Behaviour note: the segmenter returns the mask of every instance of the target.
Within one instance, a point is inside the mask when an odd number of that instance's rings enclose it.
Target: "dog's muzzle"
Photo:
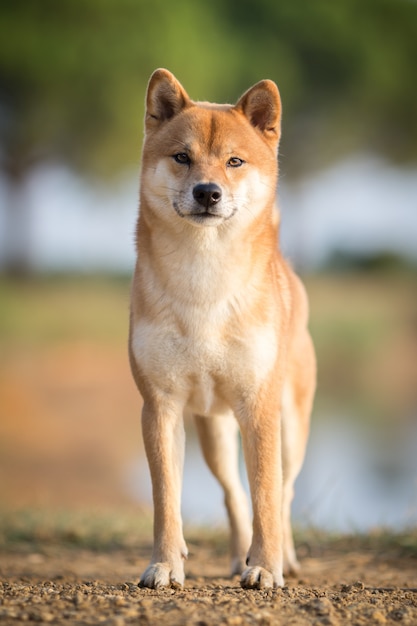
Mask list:
[[[179,216],[188,219],[199,225],[217,225],[229,219],[234,215],[236,208],[224,202],[223,193],[221,187],[215,183],[198,183],[192,189],[193,203],[184,206],[177,202],[172,203]]]

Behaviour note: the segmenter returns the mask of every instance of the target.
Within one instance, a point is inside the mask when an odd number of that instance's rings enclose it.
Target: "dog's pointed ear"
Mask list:
[[[146,99],[146,123],[153,127],[157,126],[161,123],[173,117],[190,104],[190,98],[182,86],[172,73],[165,69],[158,69],[153,72],[148,84]]]
[[[241,111],[247,118],[254,127],[261,131],[265,138],[278,144],[281,132],[281,101],[279,92],[275,83],[270,80],[262,80],[255,85],[243,94],[235,106],[235,109]]]

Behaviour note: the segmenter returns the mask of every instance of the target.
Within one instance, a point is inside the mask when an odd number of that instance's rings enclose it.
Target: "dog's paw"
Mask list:
[[[140,587],[146,587],[154,589],[160,589],[165,587],[178,588],[182,588],[184,581],[184,573],[177,571],[176,573],[168,563],[155,563],[148,566],[141,578],[139,584]]]
[[[268,589],[283,586],[284,582],[282,576],[276,577],[269,571],[259,566],[248,567],[242,574],[241,579],[241,587],[249,589]]]

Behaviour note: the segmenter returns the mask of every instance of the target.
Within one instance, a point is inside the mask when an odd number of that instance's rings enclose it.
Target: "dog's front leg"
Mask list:
[[[247,413],[240,421],[244,451],[250,487],[253,509],[253,537],[247,560],[248,568],[242,573],[241,584],[243,588],[266,588],[283,586],[282,485],[281,442],[279,404],[273,403],[277,406],[258,407]]]
[[[177,410],[172,407],[161,407],[161,403],[145,403],[142,414],[142,430],[152,481],[154,509],[154,545],[151,563],[141,577],[140,586],[157,588],[182,585],[184,581],[184,560],[187,556],[187,548],[183,537],[180,507],[185,435],[181,410]]]

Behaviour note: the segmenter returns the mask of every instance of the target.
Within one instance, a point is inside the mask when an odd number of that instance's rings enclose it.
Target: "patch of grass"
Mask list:
[[[108,551],[121,548],[128,548],[151,541],[152,535],[152,523],[151,516],[142,512],[137,514],[123,512],[119,515],[106,513],[79,511],[53,511],[29,509],[15,511],[0,511],[0,550],[14,549],[17,547],[28,546],[32,549],[50,545],[61,545],[69,547]]]
[[[338,553],[347,553],[354,550],[364,552],[369,552],[381,554],[392,553],[398,556],[405,556],[417,559],[417,527],[412,527],[397,531],[386,528],[377,528],[367,533],[351,533],[343,534],[336,532],[330,532],[311,527],[303,528],[297,527],[294,532],[295,542],[298,549],[313,556],[318,555],[323,549],[332,550]]]
[[[114,280],[104,277],[76,277],[35,278],[31,280],[17,281],[4,278],[0,279],[0,341],[5,345],[46,345],[62,341],[81,340],[112,342],[126,341],[127,334],[130,286],[129,279]]]
[[[152,543],[152,519],[150,514],[146,513],[123,512],[119,514],[82,511],[54,511],[27,509],[18,511],[0,511],[0,551],[15,550],[21,551],[30,550],[41,551],[49,546],[57,546],[107,552],[119,549],[136,549]],[[417,559],[417,528],[408,528],[398,532],[382,528],[366,533],[343,534],[321,530],[313,527],[305,528],[296,527],[294,533],[297,550],[301,558],[309,557],[320,557],[322,552],[340,554],[345,554],[353,551],[370,552],[374,554]],[[190,526],[184,530],[188,546],[191,551],[193,546],[206,547],[214,554],[223,555],[229,553],[229,531],[224,528],[215,528],[203,526],[196,527]]]

